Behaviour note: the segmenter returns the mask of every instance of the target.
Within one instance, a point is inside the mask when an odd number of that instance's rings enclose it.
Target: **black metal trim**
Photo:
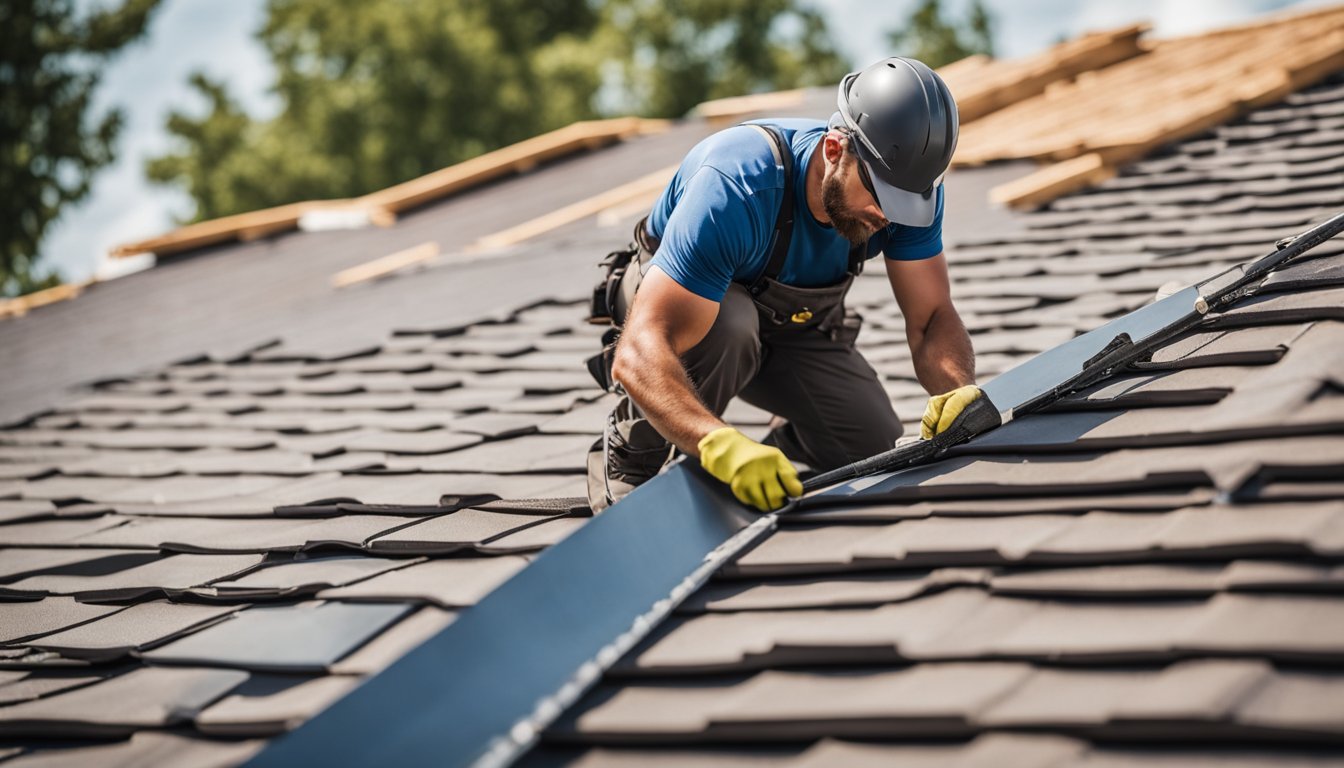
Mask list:
[[[538,733],[600,678],[604,670],[650,631],[669,610],[700,586],[727,558],[772,529],[775,517],[749,513],[724,486],[691,462],[683,462],[649,482],[557,544],[434,637],[370,679],[292,733],[275,741],[247,764],[256,768],[301,765],[506,765],[533,743]]]

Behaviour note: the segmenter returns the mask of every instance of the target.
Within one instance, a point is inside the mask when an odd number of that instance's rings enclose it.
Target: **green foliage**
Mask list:
[[[707,98],[837,80],[846,68],[831,46],[821,17],[789,0],[680,0],[668,6],[645,0],[614,0],[600,6],[587,0],[406,0],[370,3],[353,0],[270,0],[267,23],[258,35],[276,67],[281,113],[267,121],[252,120],[217,85],[198,75],[191,80],[208,108],[201,114],[173,113],[167,125],[181,149],[151,161],[146,169],[152,181],[183,186],[197,202],[196,218],[209,218],[301,200],[346,197],[367,193],[570,123],[615,112],[674,117]]]
[[[939,0],[921,0],[905,25],[889,33],[889,40],[900,54],[920,60],[934,69],[976,54],[993,55],[993,20],[981,0],[972,0],[966,20],[961,23],[945,18]]]
[[[848,64],[833,48],[822,15],[791,0],[683,0],[667,3],[656,0],[624,0],[607,4],[607,13],[618,47],[629,110],[654,117],[679,117],[704,100],[796,87],[836,83],[848,71]]]
[[[59,284],[55,273],[41,271],[36,263],[42,238],[64,208],[89,194],[93,173],[114,160],[114,143],[124,119],[117,109],[98,115],[91,114],[91,101],[105,60],[142,34],[159,0],[128,0],[117,6],[100,5],[93,12],[77,16],[69,0],[6,0],[0,4],[0,211],[6,212],[0,230],[0,295],[17,295]]]

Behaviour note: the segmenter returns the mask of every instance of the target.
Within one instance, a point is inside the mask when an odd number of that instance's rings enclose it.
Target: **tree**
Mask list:
[[[663,116],[678,115],[705,98],[837,80],[845,66],[830,46],[821,17],[789,0],[678,0],[672,9],[647,0],[616,0],[600,5],[587,0],[404,0],[392,4],[349,0],[269,0],[268,19],[258,36],[275,64],[281,112],[269,121],[248,117],[219,84],[195,74],[191,82],[207,107],[202,113],[172,113],[167,126],[180,145],[176,151],[150,161],[146,170],[152,181],[184,187],[196,202],[196,218],[209,218],[301,200],[348,197],[367,193],[567,124],[616,112]]]
[[[903,55],[918,59],[934,69],[976,54],[993,55],[993,20],[981,0],[972,0],[966,21],[960,24],[944,17],[939,0],[921,0],[905,26],[889,32],[889,42]]]
[[[765,0],[741,2],[730,0],[683,0],[667,3],[651,0],[624,0],[608,3],[607,13],[617,41],[628,108],[647,116],[679,117],[704,100],[796,87],[836,83],[848,70],[848,64],[832,45],[823,17],[813,9],[801,7],[791,0]]]
[[[128,0],[112,8],[105,3],[82,15],[75,13],[71,0],[7,0],[0,4],[0,208],[5,214],[0,232],[0,295],[23,294],[60,283],[56,274],[40,270],[37,262],[42,238],[64,208],[87,197],[94,174],[115,159],[115,142],[124,118],[115,108],[96,116],[90,108],[102,65],[127,44],[141,36],[159,0]]]

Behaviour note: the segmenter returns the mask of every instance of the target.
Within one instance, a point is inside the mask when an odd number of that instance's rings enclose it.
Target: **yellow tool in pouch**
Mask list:
[[[805,323],[812,319],[813,314],[809,309],[805,308],[802,310],[792,314],[791,319],[793,323]]]

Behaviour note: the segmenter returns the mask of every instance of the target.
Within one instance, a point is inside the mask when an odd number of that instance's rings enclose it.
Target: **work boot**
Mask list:
[[[587,461],[589,502],[594,513],[599,512],[618,501],[637,487],[658,474],[673,454],[672,447],[637,410],[626,395],[618,401],[609,417],[603,436],[596,441],[590,450]]]

